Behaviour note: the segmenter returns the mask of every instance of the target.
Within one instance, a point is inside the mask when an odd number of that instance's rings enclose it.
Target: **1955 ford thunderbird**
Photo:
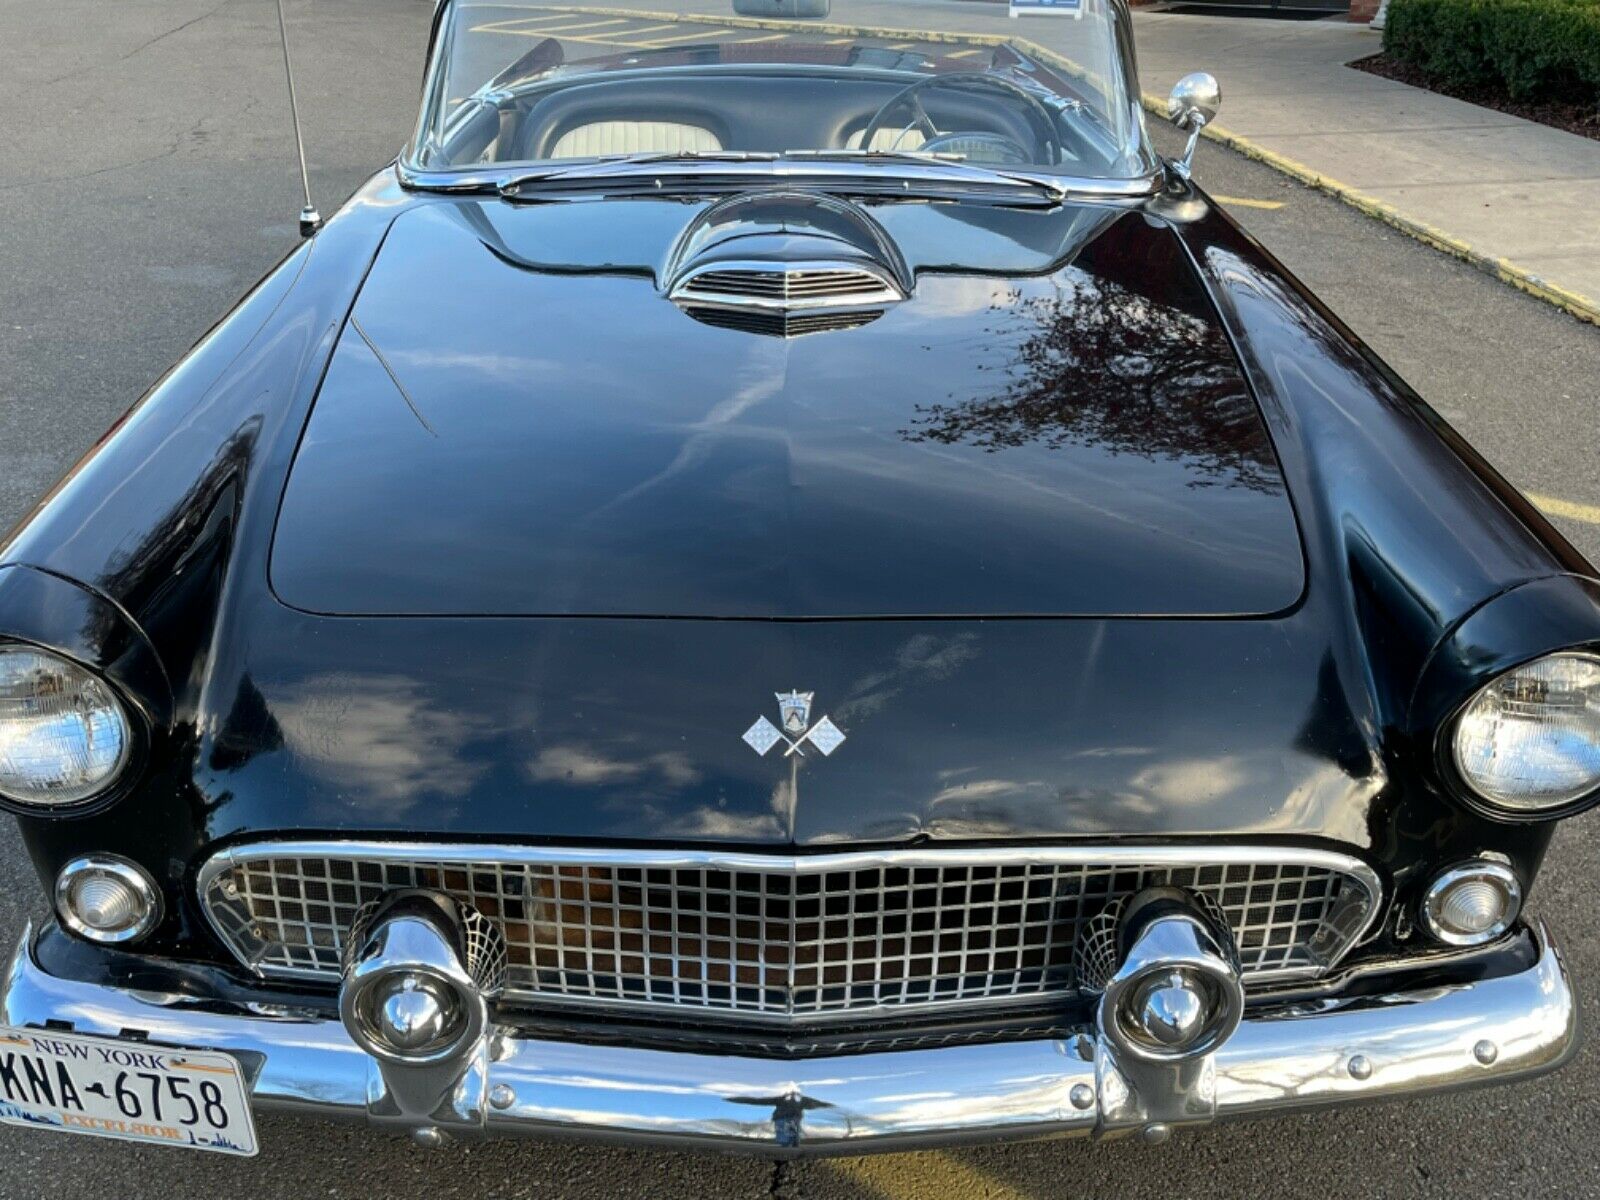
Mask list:
[[[1558,822],[1600,798],[1600,578],[1547,521],[1191,181],[1188,156],[1163,161],[1147,140],[1124,0],[1062,0],[1017,36],[876,30],[867,1],[755,0],[641,20],[624,10],[442,4],[434,21],[421,114],[412,144],[311,235],[129,413],[0,546],[0,803],[15,815],[54,912],[20,939],[0,997],[0,1121],[253,1154],[257,1111],[362,1119],[428,1143],[487,1133],[608,1138],[788,1156],[1029,1135],[1166,1136],[1182,1126],[1523,1079],[1559,1066],[1577,1043],[1575,997],[1556,942],[1521,911]],[[1188,76],[1170,114],[1194,135],[1217,110],[1215,81]]]

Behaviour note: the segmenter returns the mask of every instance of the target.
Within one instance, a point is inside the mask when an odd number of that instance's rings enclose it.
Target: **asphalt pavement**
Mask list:
[[[0,164],[0,526],[21,518],[60,473],[293,243],[299,200],[272,0],[0,0],[0,108],[6,115]],[[759,1160],[509,1142],[428,1151],[363,1129],[263,1118],[261,1157],[248,1162],[0,1127],[0,1197],[124,1198],[501,1197],[735,1197],[1042,1200],[1059,1196],[1561,1196],[1599,1196],[1600,1051],[1589,1048],[1561,1074],[1528,1085],[1187,1133],[1164,1145],[1045,1143],[779,1166]],[[1202,145],[1195,175],[1517,484],[1537,496],[1580,549],[1600,559],[1600,332],[1218,146]],[[289,0],[314,184],[325,213],[398,150],[413,122],[430,0]],[[1562,934],[1594,1028],[1600,973],[1600,907],[1595,900],[1600,814],[1563,829],[1531,900]],[[0,934],[9,939],[46,906],[18,840],[0,824]]]

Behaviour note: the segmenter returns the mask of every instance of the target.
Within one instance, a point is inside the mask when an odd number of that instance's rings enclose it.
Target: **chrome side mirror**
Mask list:
[[[1221,103],[1221,88],[1215,77],[1205,71],[1187,74],[1177,82],[1169,96],[1167,107],[1168,117],[1179,129],[1189,131],[1190,137],[1180,160],[1172,164],[1174,171],[1185,180],[1190,177],[1192,160],[1202,129],[1213,121]]]

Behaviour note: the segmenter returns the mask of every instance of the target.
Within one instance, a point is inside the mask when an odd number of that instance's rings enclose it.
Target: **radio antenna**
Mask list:
[[[312,200],[303,137],[298,112],[295,86],[282,0],[277,0],[277,15],[296,147],[303,189],[304,205],[299,215],[299,229],[302,237],[309,237],[321,227],[322,219]]]

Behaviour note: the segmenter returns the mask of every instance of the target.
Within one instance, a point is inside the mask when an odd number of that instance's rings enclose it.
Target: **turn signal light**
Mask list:
[[[1425,894],[1421,909],[1422,924],[1433,937],[1449,945],[1470,946],[1484,944],[1503,934],[1515,920],[1520,911],[1522,896],[1520,883],[1509,867],[1496,861],[1479,860],[1449,868],[1436,877]]]
[[[104,944],[121,944],[137,940],[154,928],[161,915],[161,893],[149,875],[134,863],[111,855],[90,855],[70,861],[58,875],[55,891],[56,908],[61,924],[81,937]]]

